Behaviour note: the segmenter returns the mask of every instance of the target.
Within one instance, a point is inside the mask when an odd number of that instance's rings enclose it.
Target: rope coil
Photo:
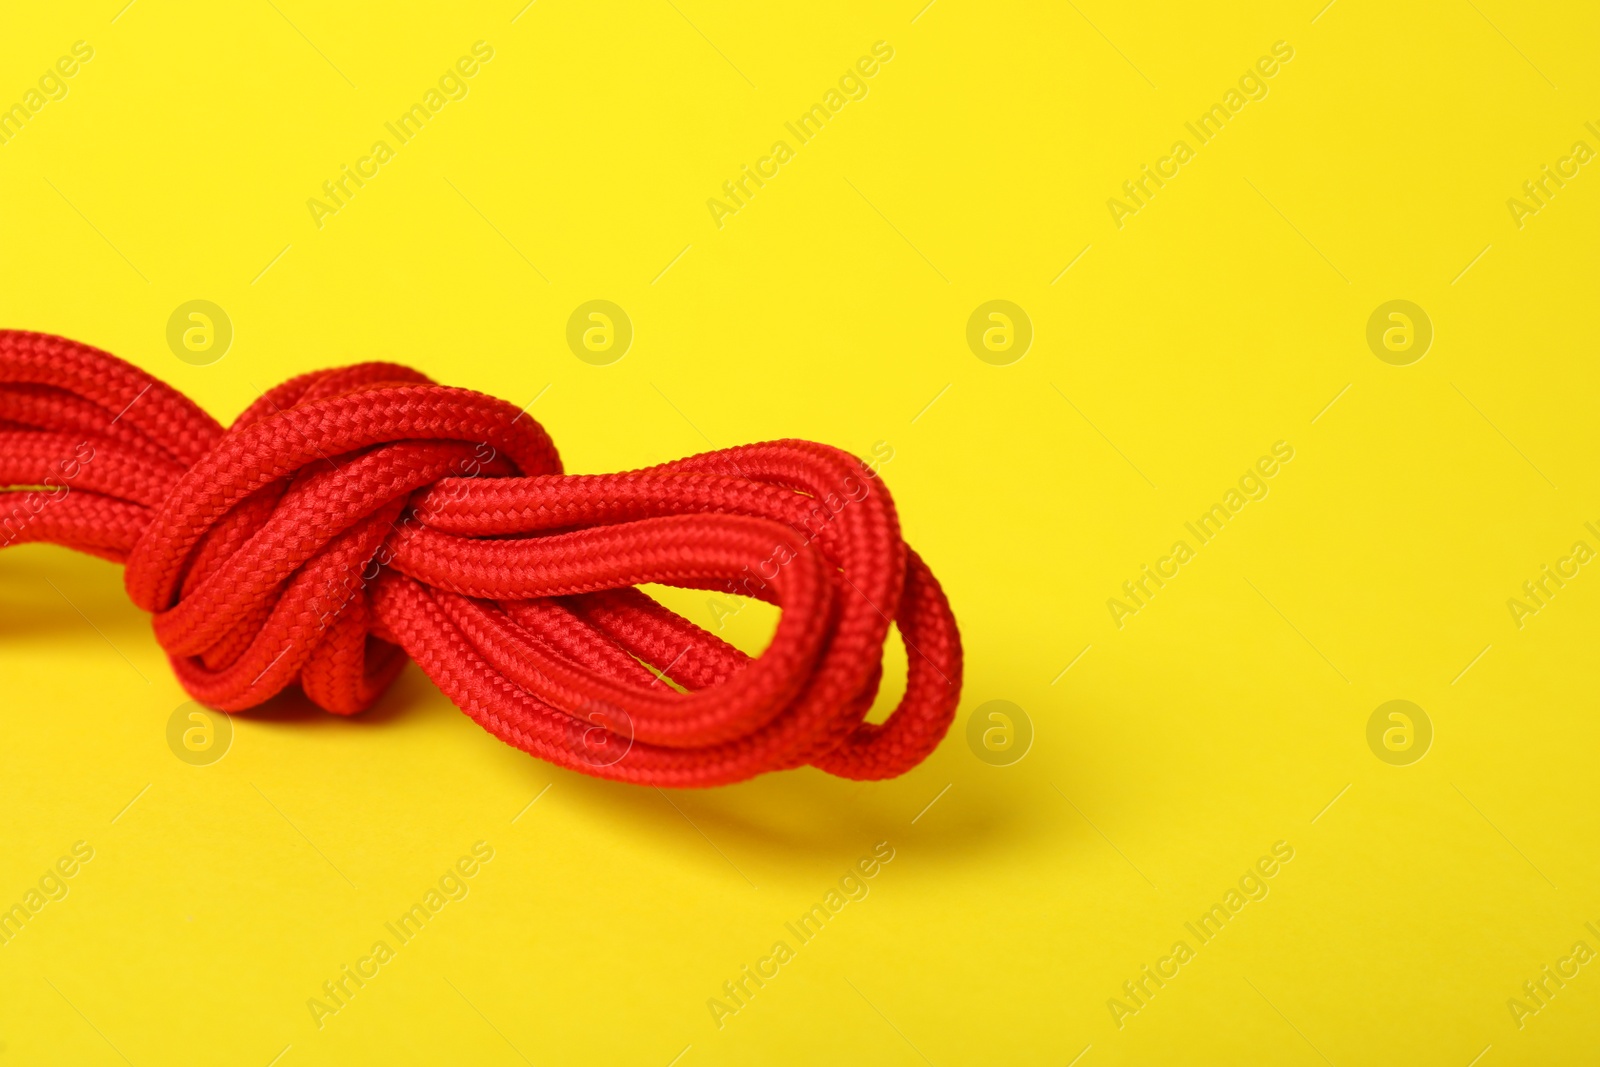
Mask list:
[[[544,428],[507,401],[442,385],[403,365],[367,363],[301,375],[267,392],[226,429],[178,391],[115,356],[61,337],[0,329],[0,544],[49,541],[124,564],[128,596],[154,617],[154,631],[183,687],[198,701],[229,712],[251,709],[295,682],[322,709],[348,716],[371,706],[410,658],[470,717],[499,739],[551,763],[604,778],[665,787],[709,787],[808,764],[845,778],[882,779],[909,771],[938,745],[956,712],[963,658],[956,623],[936,578],[903,540],[887,487],[861,461],[825,444],[787,440],[723,449],[640,470],[608,475],[567,475]],[[754,659],[633,588],[644,582],[752,596],[782,609],[770,647]],[[865,721],[882,679],[882,652],[892,618],[909,650],[906,695],[883,724]]]

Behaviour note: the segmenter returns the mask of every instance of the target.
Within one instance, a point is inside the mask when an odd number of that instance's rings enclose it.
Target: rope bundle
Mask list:
[[[406,366],[372,362],[299,376],[269,391],[226,429],[180,393],[123,360],[68,339],[21,331],[0,331],[0,490],[0,544],[46,540],[123,563],[130,599],[154,616],[154,630],[184,688],[200,702],[230,712],[254,707],[295,682],[326,711],[349,715],[370,706],[411,657],[464,712],[498,738],[543,760],[602,777],[664,787],[714,786],[807,764],[856,780],[894,777],[919,763],[945,735],[959,699],[963,658],[956,623],[935,577],[902,539],[887,489],[857,459],[826,445],[790,440],[725,449],[618,475],[567,476],[545,430],[507,401],[437,384]],[[648,582],[753,596],[783,609],[771,645],[754,659],[632,588]],[[909,650],[906,695],[883,724],[864,721],[882,679],[882,651],[892,616]]]

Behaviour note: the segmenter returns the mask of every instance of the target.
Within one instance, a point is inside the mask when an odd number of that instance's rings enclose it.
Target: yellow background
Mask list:
[[[1600,969],[1590,963],[1519,1030],[1506,1002],[1600,924],[1594,652],[1600,585],[1592,563],[1519,629],[1506,602],[1600,523],[1593,327],[1600,176],[1590,164],[1519,230],[1505,203],[1600,121],[1592,7],[1472,2],[1196,5],[934,3],[762,5],[662,0],[599,7],[552,0],[346,8],[291,0],[105,2],[8,10],[0,40],[0,103],[19,99],[80,38],[95,55],[0,153],[0,322],[93,342],[167,379],[226,421],[287,375],[377,357],[526,404],[578,473],[629,469],[715,446],[801,435],[865,454],[880,440],[907,535],[950,592],[967,647],[967,685],[952,735],[914,774],[866,786],[805,769],[715,791],[665,794],[559,772],[497,742],[456,711],[413,666],[371,714],[341,721],[288,696],[242,719],[225,759],[192,768],[166,748],[166,720],[185,699],[114,566],[40,545],[0,554],[0,670],[5,678],[0,903],[11,904],[78,839],[96,856],[0,955],[0,1063],[330,1064],[359,1062],[858,1063],[1577,1063],[1600,1039]],[[321,1030],[305,1004],[479,839],[496,858]],[[1119,630],[1105,604],[1280,439],[1296,454],[1227,528]],[[320,230],[305,204],[480,39],[495,59]],[[739,1013],[718,1029],[706,1005],[879,840],[896,858]],[[1106,1005],[1280,839],[1296,853],[1253,902],[1120,1029]],[[1120,230],[1105,204],[1281,39],[1295,58]],[[895,57],[720,230],[705,204],[881,39]],[[620,363],[591,367],[566,348],[566,317],[593,297],[625,307],[637,336]],[[966,347],[967,316],[996,297],[1024,307],[1036,338],[1019,363],[992,367]],[[224,307],[236,337],[220,363],[191,367],[166,347],[167,317],[192,298]],[[1367,317],[1391,298],[1424,307],[1436,336],[1421,362],[1391,367],[1366,346]],[[970,711],[999,698],[1024,708],[1036,736],[1024,758],[1003,768],[980,761],[965,739]],[[1391,698],[1419,704],[1435,730],[1425,759],[1391,767],[1367,747],[1367,718]],[[772,614],[751,608],[725,631],[759,648]],[[711,626],[704,595],[666,596]]]

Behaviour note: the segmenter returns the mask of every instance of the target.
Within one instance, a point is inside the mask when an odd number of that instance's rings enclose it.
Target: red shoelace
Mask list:
[[[895,777],[922,761],[948,730],[963,678],[959,631],[938,581],[902,539],[888,489],[864,463],[833,447],[794,439],[725,449],[623,474],[567,475],[544,428],[509,402],[440,384],[401,364],[369,363],[306,374],[273,388],[226,429],[175,389],[111,354],[53,335],[0,330],[0,544],[49,541],[122,563],[130,599],[154,616],[154,630],[184,688],[201,703],[229,712],[253,708],[295,682],[326,711],[350,715],[372,704],[410,657],[467,714],[496,737],[543,760],[600,777],[663,787],[715,786],[806,764],[855,780]],[[633,587],[655,583],[758,598],[781,608],[770,647],[754,659]],[[909,651],[905,697],[882,724],[865,721],[882,679],[882,653],[892,617]]]

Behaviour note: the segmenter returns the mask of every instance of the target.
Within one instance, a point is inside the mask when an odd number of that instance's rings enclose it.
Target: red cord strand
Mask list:
[[[326,711],[350,715],[371,705],[410,657],[473,719],[501,740],[552,763],[605,778],[666,787],[714,786],[807,764],[856,780],[893,777],[915,766],[939,744],[956,710],[963,670],[959,631],[936,578],[903,541],[888,490],[860,461],[832,447],[794,439],[720,450],[634,472],[569,476],[540,424],[500,399],[439,385],[403,365],[371,363],[302,375],[271,390],[226,429],[177,391],[116,357],[65,338],[0,330],[0,545],[48,541],[124,563],[128,595],[154,617],[154,632],[189,694],[219,710],[244,711],[295,683]],[[646,581],[755,597],[782,609],[767,651],[754,659],[632,588]],[[909,650],[906,695],[881,725],[864,719],[877,693],[891,617]]]

